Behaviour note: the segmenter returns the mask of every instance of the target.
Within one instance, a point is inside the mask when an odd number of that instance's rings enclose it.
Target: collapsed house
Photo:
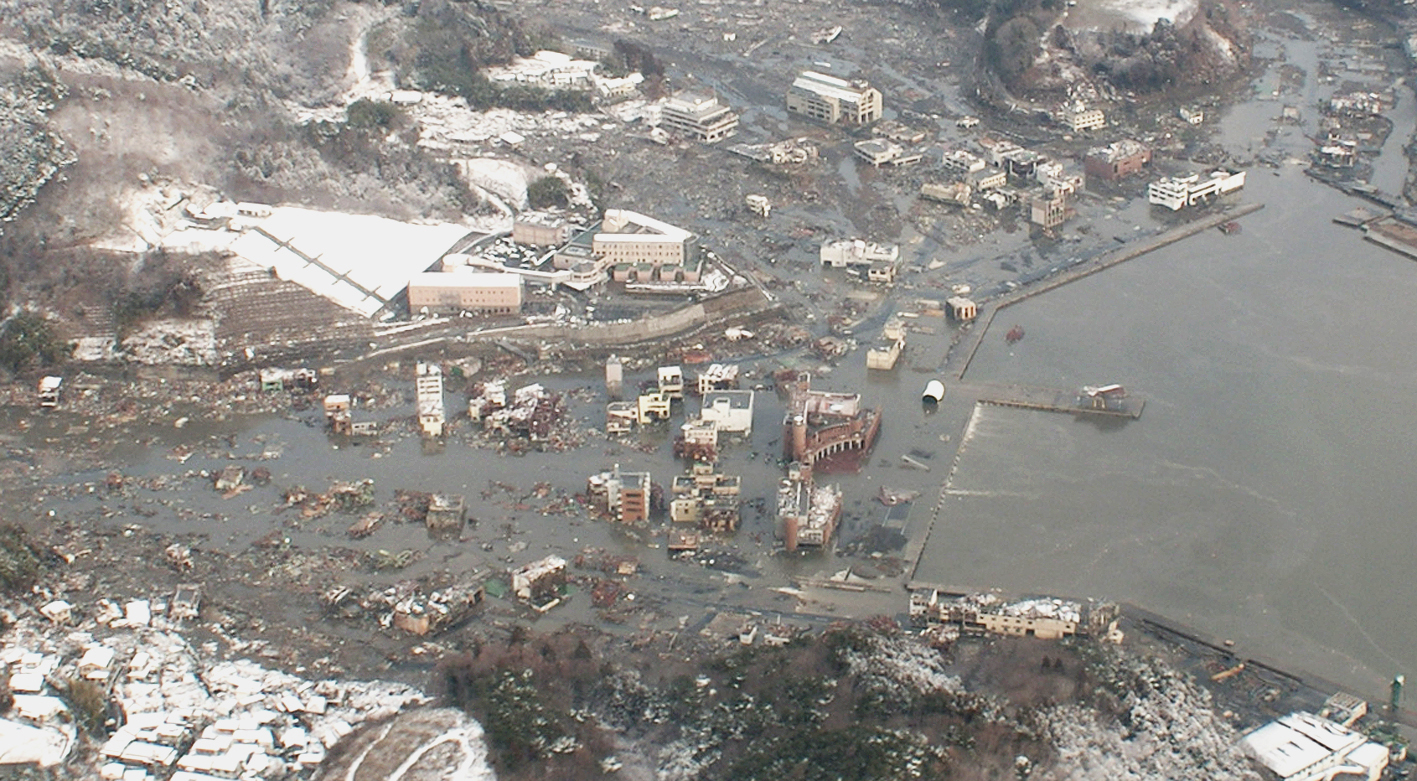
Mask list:
[[[510,576],[510,586],[516,598],[528,602],[537,610],[544,611],[559,603],[561,594],[567,582],[566,561],[559,556],[553,555],[523,566],[513,571]]]
[[[504,382],[485,383],[476,387],[469,401],[469,416],[474,421],[481,421],[486,432],[508,436],[521,436],[536,442],[548,439],[563,413],[562,395],[549,391],[540,384],[533,384],[517,389],[508,401]]]

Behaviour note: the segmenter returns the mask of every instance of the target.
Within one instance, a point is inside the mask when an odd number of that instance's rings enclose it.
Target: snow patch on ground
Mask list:
[[[849,653],[846,658],[851,674],[858,676],[861,681],[871,687],[892,690],[904,689],[902,696],[936,693],[963,693],[965,689],[960,678],[945,672],[944,659],[938,651],[911,639],[873,635],[872,640],[875,647],[868,653]]]
[[[1258,781],[1259,777],[1238,747],[1238,734],[1213,711],[1210,695],[1186,677],[1153,660],[1126,659],[1121,662],[1126,691],[1118,718],[1110,719],[1092,709],[1070,703],[1041,711],[1040,719],[1059,756],[1053,767],[1035,777],[1041,781],[1080,781],[1122,779],[1141,781],[1207,781],[1220,778]]]

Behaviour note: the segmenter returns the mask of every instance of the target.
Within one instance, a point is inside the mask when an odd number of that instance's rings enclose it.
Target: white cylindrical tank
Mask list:
[[[922,395],[922,401],[929,401],[940,402],[945,394],[945,386],[940,380],[931,380],[927,385]]]

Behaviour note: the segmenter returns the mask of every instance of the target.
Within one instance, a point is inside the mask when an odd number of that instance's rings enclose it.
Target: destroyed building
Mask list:
[[[719,426],[715,421],[700,418],[687,420],[682,426],[674,444],[674,453],[676,457],[698,462],[710,463],[717,460]]]
[[[323,404],[327,425],[334,434],[347,435],[352,434],[352,424],[351,397],[347,394],[333,394],[325,396]]]
[[[698,395],[702,396],[713,391],[730,390],[737,389],[739,384],[739,367],[735,364],[713,363],[699,373],[696,380],[696,390]]]
[[[513,224],[512,240],[517,244],[534,247],[553,247],[562,245],[570,241],[576,229],[565,217],[541,212],[529,212],[519,212]]]
[[[1084,170],[1087,176],[1094,177],[1109,181],[1115,181],[1143,171],[1152,162],[1152,150],[1139,142],[1129,139],[1124,139],[1102,147],[1097,147],[1089,150],[1084,160]]]
[[[863,454],[871,449],[879,432],[881,414],[879,410],[863,407],[860,394],[837,393],[810,390],[811,374],[801,373],[789,391],[788,409],[784,422],[784,458],[810,466],[820,459],[846,451]]]
[[[545,387],[538,383],[521,387],[514,392],[510,401],[506,402],[501,383],[488,383],[484,388],[489,390],[484,392],[480,415],[486,431],[504,436],[524,437],[534,442],[540,442],[549,439],[563,414],[563,400],[561,394],[548,391]],[[494,403],[497,397],[493,394],[501,394],[504,403],[499,407]]]
[[[1242,751],[1253,759],[1267,772],[1267,776],[1285,781],[1322,781],[1326,779],[1347,778],[1375,780],[1381,777],[1390,760],[1388,747],[1370,740],[1360,732],[1306,712],[1296,712],[1282,717],[1247,734],[1240,742]]]
[[[639,406],[637,402],[614,401],[607,404],[606,411],[606,433],[611,436],[630,433],[639,419]]]
[[[662,366],[657,369],[657,387],[659,393],[673,400],[683,400],[685,389],[684,374],[681,367],[677,366]]]
[[[425,521],[426,527],[429,531],[438,532],[454,532],[461,531],[465,518],[465,499],[462,495],[454,494],[433,494],[430,499]]]
[[[811,465],[795,462],[788,466],[788,476],[780,481],[777,500],[778,533],[788,551],[794,551],[800,546],[821,548],[828,545],[839,521],[843,503],[841,490],[836,484],[818,485],[814,482]]]
[[[866,358],[867,369],[886,370],[893,370],[904,348],[905,342],[905,332],[903,323],[897,316],[888,319],[881,335],[868,350]]]
[[[623,523],[648,520],[652,488],[650,472],[622,472],[617,463],[611,471],[601,473],[588,478],[587,491],[594,505],[613,519]]]
[[[741,477],[717,473],[711,464],[697,463],[692,466],[689,474],[676,476],[672,483],[671,491],[670,516],[674,523],[695,524],[702,530],[714,532],[732,532],[738,529],[740,518],[740,505]]]
[[[532,606],[540,610],[548,609],[559,601],[561,593],[567,583],[566,560],[558,556],[552,555],[516,569],[510,574],[510,584],[512,592],[518,599],[529,602]]]
[[[918,625],[951,624],[970,634],[993,634],[1036,637],[1042,639],[1059,639],[1075,636],[1088,636],[1100,639],[1116,640],[1119,611],[1114,603],[1088,603],[1049,597],[1028,598],[1008,601],[994,593],[979,593],[950,597],[933,588],[912,592],[909,604],[910,619]]]

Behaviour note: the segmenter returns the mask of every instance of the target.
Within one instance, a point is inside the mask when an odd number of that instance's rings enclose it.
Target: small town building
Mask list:
[[[860,159],[876,167],[884,165],[902,166],[919,162],[924,154],[917,150],[908,150],[896,142],[883,138],[874,138],[857,142],[853,146],[855,155]]]
[[[680,365],[657,367],[657,385],[659,393],[673,400],[683,400],[685,389],[684,373]]]
[[[60,401],[60,392],[63,382],[63,377],[50,375],[40,378],[38,385],[38,403],[41,408],[57,408]]]
[[[1029,198],[1029,216],[1030,222],[1047,230],[1051,230],[1061,225],[1071,215],[1071,210],[1065,197],[1058,192],[1045,195],[1036,195]]]
[[[623,391],[623,365],[617,355],[613,354],[607,358],[605,366],[605,378],[607,393],[611,399],[618,399]]]
[[[739,118],[728,106],[721,104],[717,96],[691,93],[686,93],[666,99],[661,109],[660,127],[674,133],[706,143],[715,143],[733,134],[739,125]]]
[[[769,216],[771,209],[770,202],[766,196],[750,194],[746,198],[746,204],[750,212],[760,217],[765,218]]]
[[[984,169],[987,163],[978,156],[962,149],[957,149],[945,153],[941,159],[941,164],[945,169],[965,174],[973,173]]]
[[[713,422],[719,431],[746,435],[751,434],[753,421],[754,395],[753,390],[716,390],[704,394],[700,415],[703,420]]]
[[[968,322],[974,320],[977,316],[977,306],[975,302],[968,298],[960,296],[954,296],[946,300],[950,317],[957,322]]]
[[[616,267],[646,266],[656,278],[664,275],[663,267],[672,267],[686,275],[692,272],[694,279],[684,281],[697,281],[700,265],[698,238],[696,234],[639,213],[621,209],[608,209],[605,213],[599,230],[592,235],[592,254],[607,264]]]
[[[881,118],[883,100],[881,93],[862,79],[847,80],[813,71],[804,71],[794,81],[787,92],[786,105],[789,114],[795,114],[831,124],[867,125]]]
[[[660,421],[668,420],[671,415],[672,402],[670,397],[663,393],[656,391],[640,395],[636,400],[637,417],[638,423],[643,426]]]
[[[1007,174],[1002,168],[986,168],[970,175],[965,181],[977,192],[1005,187],[1007,183]]]
[[[349,435],[353,433],[352,428],[351,397],[347,394],[333,394],[325,396],[323,404],[327,423],[332,433],[339,435]]]
[[[1077,106],[1064,110],[1061,122],[1074,132],[1101,128],[1106,125],[1105,113],[1098,109],[1088,109],[1081,106]]]
[[[704,531],[721,532],[737,531],[740,519],[740,507],[741,477],[717,473],[712,465],[707,463],[694,463],[689,474],[676,476],[671,485],[672,497],[670,507],[671,520],[675,523],[695,524]]]
[[[1180,107],[1177,112],[1179,118],[1185,122],[1192,125],[1199,125],[1203,123],[1205,118],[1205,113],[1203,109],[1188,107]]]
[[[691,418],[680,426],[680,433],[674,442],[674,453],[676,457],[698,462],[710,463],[717,460],[719,427],[715,421],[698,418]]]
[[[521,276],[496,272],[458,271],[449,273],[437,272],[425,272],[411,276],[407,290],[410,311],[416,313],[426,309],[430,312],[451,313],[462,311],[501,314],[520,312],[523,299],[523,290]]]
[[[904,339],[900,338],[893,339],[884,335],[868,349],[866,360],[866,368],[886,371],[893,370],[904,347]]]

